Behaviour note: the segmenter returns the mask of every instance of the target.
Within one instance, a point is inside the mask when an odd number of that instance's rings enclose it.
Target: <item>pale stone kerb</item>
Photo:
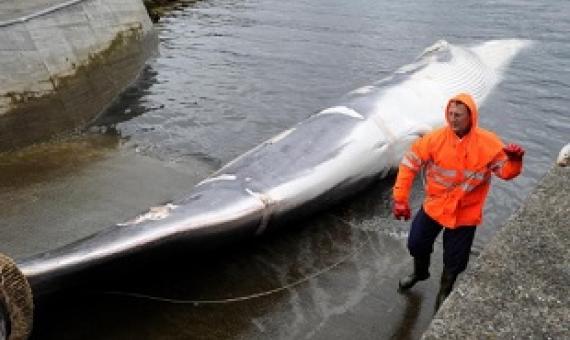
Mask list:
[[[567,318],[570,312],[569,305],[570,251],[568,223],[568,214],[570,210],[570,172],[568,168],[553,167],[524,202],[522,206],[507,222],[468,271],[460,279],[456,288],[440,309],[422,339],[537,338],[554,339],[565,338],[568,333]]]

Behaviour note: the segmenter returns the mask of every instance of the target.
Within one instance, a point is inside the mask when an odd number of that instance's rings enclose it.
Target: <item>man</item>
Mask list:
[[[399,281],[399,291],[402,292],[412,287],[419,281],[429,278],[429,265],[434,241],[443,228],[443,255],[444,269],[441,277],[440,288],[436,301],[436,311],[451,291],[458,274],[464,271],[467,265],[476,227],[482,221],[482,211],[489,188],[492,173],[501,178],[507,180],[514,178],[521,172],[524,150],[516,144],[509,144],[506,148],[495,134],[477,126],[478,114],[476,105],[471,95],[462,93],[452,98],[449,102],[445,111],[447,126],[436,130],[415,141],[402,160],[393,190],[394,205],[393,212],[396,218],[408,220],[411,216],[408,200],[414,178],[423,167],[425,174],[425,201],[412,222],[408,240],[408,249],[414,260],[414,272]]]

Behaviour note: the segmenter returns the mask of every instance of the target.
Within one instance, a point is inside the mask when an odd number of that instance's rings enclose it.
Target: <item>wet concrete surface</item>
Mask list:
[[[388,198],[393,178],[388,178],[333,208],[301,221],[293,222],[250,242],[231,245],[212,251],[181,249],[101,271],[101,275],[56,295],[37,300],[33,339],[228,339],[344,339],[356,336],[360,339],[418,339],[432,317],[436,280],[425,281],[407,295],[396,294],[397,279],[412,267],[405,246],[408,223],[394,221],[389,217]],[[137,154],[136,149],[120,147],[117,138],[103,135],[83,137],[29,148],[0,159],[2,193],[0,250],[17,259],[61,245],[137,215],[148,208],[183,194],[213,170],[206,163],[180,164],[154,160]],[[441,257],[434,256],[434,273],[439,272]],[[417,207],[421,197],[417,196],[412,200]]]
[[[36,332],[42,338],[93,339],[97,338],[192,339],[345,339],[356,336],[360,339],[418,338],[430,319],[433,300],[429,291],[435,289],[429,282],[407,296],[394,294],[396,278],[409,264],[399,240],[376,232],[356,232],[329,215],[302,228],[268,237],[253,243],[225,250],[220,254],[190,254],[172,259],[168,264],[148,265],[131,273],[131,277],[118,283],[104,283],[96,289],[78,291],[62,298],[56,297],[41,306]],[[166,301],[130,295],[134,293],[170,299]],[[277,290],[259,297],[247,297]],[[239,301],[230,301],[237,298],[244,298]]]
[[[510,339],[567,339],[570,335],[570,271],[570,235],[568,217],[570,213],[570,168],[554,167],[542,180],[520,210],[513,215],[466,274],[434,320],[423,339],[460,339],[471,338],[478,339],[487,338]]]
[[[149,207],[173,199],[177,195],[186,192],[196,183],[208,175],[212,169],[198,162],[193,164],[192,170],[140,156],[133,150],[120,149],[120,142],[116,136],[102,135],[88,135],[55,142],[40,144],[14,152],[0,154],[0,171],[2,175],[0,181],[0,231],[0,251],[17,259],[60,246],[116,223],[132,218]]]
[[[182,253],[166,262],[138,264],[125,280],[116,278],[106,279],[95,287],[87,287],[39,305],[36,333],[41,338],[95,339],[99,338],[194,339],[346,339],[356,336],[360,339],[418,339],[431,317],[435,284],[429,281],[407,295],[395,294],[397,278],[409,269],[409,261],[401,241],[376,230],[361,231],[342,222],[332,215],[325,215],[296,228],[212,254]]]

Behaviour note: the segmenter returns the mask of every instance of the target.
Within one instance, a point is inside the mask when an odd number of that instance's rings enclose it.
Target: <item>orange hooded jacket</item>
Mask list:
[[[414,178],[421,168],[425,168],[425,189],[426,195],[423,205],[424,211],[432,218],[448,229],[464,226],[480,224],[482,219],[482,211],[489,188],[492,173],[503,179],[511,179],[517,176],[522,170],[522,161],[509,160],[503,150],[503,142],[493,133],[478,127],[478,113],[476,105],[472,97],[468,94],[459,94],[450,100],[446,108],[446,114],[451,101],[458,101],[463,103],[470,109],[471,129],[463,138],[459,138],[453,131],[449,125],[431,132],[415,141],[402,160],[393,190],[394,202],[408,202],[410,192]]]

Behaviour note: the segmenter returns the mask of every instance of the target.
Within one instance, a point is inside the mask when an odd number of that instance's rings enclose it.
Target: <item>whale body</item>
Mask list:
[[[404,153],[413,140],[425,133],[444,124],[444,108],[449,98],[460,92],[469,92],[480,106],[501,79],[502,75],[514,56],[530,42],[521,40],[494,40],[470,46],[460,46],[441,41],[426,49],[414,62],[399,69],[390,77],[353,91],[340,98],[338,105],[324,109],[235,159],[208,178],[196,185],[186,197],[163,206],[151,208],[148,212],[130,221],[112,226],[93,235],[57,249],[36,255],[18,262],[18,266],[27,278],[36,296],[57,289],[60,283],[76,275],[119,258],[167,246],[176,242],[207,242],[223,237],[252,237],[264,233],[268,226],[324,208],[354,192],[374,179],[385,176],[398,165]]]

